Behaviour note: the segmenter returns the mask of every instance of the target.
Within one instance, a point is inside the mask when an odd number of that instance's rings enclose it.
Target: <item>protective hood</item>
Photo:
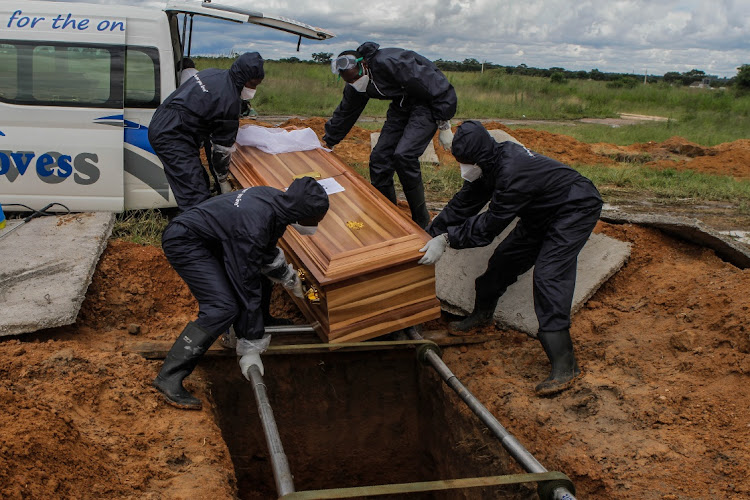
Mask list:
[[[238,57],[229,70],[230,77],[239,90],[249,80],[258,78],[263,79],[264,77],[263,59],[258,52],[247,52]]]
[[[285,225],[309,217],[316,218],[325,214],[329,207],[329,203],[328,196],[322,186],[316,181],[309,177],[303,177],[293,181],[284,194],[275,198],[274,202],[279,209],[279,221]]]
[[[380,46],[374,42],[365,42],[357,48],[357,52],[358,52],[363,56],[365,60],[369,60],[378,50]]]
[[[457,129],[453,139],[451,151],[454,157],[466,163],[479,165],[485,171],[492,168],[495,164],[496,159],[500,157],[500,150],[501,146],[494,140],[480,122],[471,120],[463,122]]]

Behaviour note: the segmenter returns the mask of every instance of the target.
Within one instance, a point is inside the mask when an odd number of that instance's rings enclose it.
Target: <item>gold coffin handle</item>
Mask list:
[[[320,304],[320,296],[319,292],[315,286],[307,284],[307,277],[305,271],[301,268],[297,270],[297,272],[299,277],[302,284],[303,292],[305,298],[312,304]]]

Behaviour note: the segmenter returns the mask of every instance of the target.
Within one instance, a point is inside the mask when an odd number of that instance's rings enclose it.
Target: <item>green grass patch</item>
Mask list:
[[[460,189],[463,184],[463,180],[460,175],[460,170],[457,162],[452,162],[451,164],[438,166],[430,164],[422,164],[422,177],[424,186],[426,199],[431,202],[447,202]],[[369,182],[369,168],[367,164],[356,163],[351,166],[355,171]],[[397,175],[394,175],[394,180],[397,190],[403,190]]]
[[[502,68],[482,72],[445,72],[447,77],[455,87],[458,98],[457,121],[470,118],[557,120],[574,120],[582,118],[617,118],[621,112],[667,117],[670,121],[614,128],[596,125],[579,125],[573,129],[552,125],[533,125],[533,127],[571,135],[585,142],[611,142],[619,144],[664,140],[676,135],[706,146],[750,137],[750,94],[741,96],[726,90],[691,89],[683,86],[671,86],[664,83],[615,88],[602,81],[584,80],[569,80],[565,83],[554,83],[548,78],[506,74]],[[286,114],[329,117],[340,102],[345,82],[332,75],[328,65],[266,61],[265,66],[266,77],[252,103],[263,114]],[[234,59],[195,57],[198,70],[214,67],[227,69]],[[390,102],[371,99],[362,116],[385,117]]]
[[[158,210],[152,209],[146,210],[134,210],[121,213],[117,215],[111,238],[118,238],[135,243],[156,246],[161,246],[161,235],[169,220],[165,214]]]
[[[574,167],[582,174],[592,180],[604,195],[613,188],[630,190],[638,193],[647,192],[666,201],[682,201],[686,199],[720,201],[726,201],[734,203],[741,207],[750,205],[750,181],[742,180],[736,180],[727,176],[708,175],[691,171],[679,171],[671,169],[659,170],[640,166],[604,167],[577,165]]]

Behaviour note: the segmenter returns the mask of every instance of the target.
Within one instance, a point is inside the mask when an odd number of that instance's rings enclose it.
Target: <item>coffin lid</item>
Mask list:
[[[265,153],[254,147],[240,146],[233,155],[231,171],[243,186],[266,185],[284,190],[296,176],[307,174],[324,179],[333,178],[345,191],[329,195],[330,208],[314,236],[302,236],[290,226],[281,241],[301,260],[305,267],[321,285],[334,283],[382,269],[419,260],[423,254],[418,251],[431,238],[403,212],[392,204],[379,192],[334,154],[321,149],[273,155]]]

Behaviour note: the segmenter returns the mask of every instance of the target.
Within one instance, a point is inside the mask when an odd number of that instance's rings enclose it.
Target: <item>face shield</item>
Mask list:
[[[350,54],[348,54],[339,56],[331,61],[331,70],[333,74],[338,75],[342,72],[359,66],[359,75],[363,74],[362,73],[362,65],[360,64],[363,59],[362,57],[358,58]]]

